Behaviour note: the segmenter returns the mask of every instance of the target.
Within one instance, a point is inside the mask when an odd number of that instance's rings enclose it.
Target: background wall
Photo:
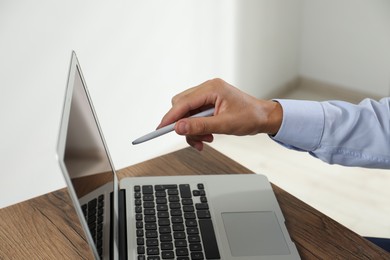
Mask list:
[[[181,137],[171,134],[139,146],[132,146],[131,141],[156,127],[164,113],[169,109],[171,97],[177,93],[211,78],[220,77],[255,95],[261,95],[297,74],[296,60],[297,36],[281,46],[272,46],[287,34],[295,34],[299,31],[290,32],[289,22],[301,19],[296,16],[298,7],[292,4],[282,5],[282,0],[249,1],[242,5],[240,1],[183,1],[179,0],[159,1],[146,0],[142,1],[63,1],[59,2],[45,1],[0,1],[0,115],[1,121],[0,150],[1,170],[0,193],[0,208],[65,186],[55,157],[58,131],[70,60],[71,50],[76,51],[115,165],[118,169],[185,146],[185,141]],[[252,78],[250,67],[267,64],[266,59],[273,67]],[[289,57],[285,59],[278,49],[289,45],[293,46],[287,50]],[[289,72],[284,75],[277,75],[278,65]],[[262,79],[262,75],[272,70],[273,74]],[[278,13],[282,13],[287,18],[279,20]],[[246,65],[246,58],[252,60]]]
[[[258,97],[270,97],[279,89],[285,87],[297,78],[299,71],[299,52],[301,41],[303,1],[297,0],[293,1],[275,0],[260,1],[256,0],[240,1],[236,6],[236,24],[235,50],[234,54],[235,60],[235,73],[237,86]]]
[[[229,44],[221,44],[231,41],[231,33],[227,30],[232,27],[232,1],[202,1],[59,1],[0,1],[0,115],[1,121],[0,150],[1,170],[0,193],[0,207],[14,203],[65,186],[63,178],[55,158],[57,139],[72,49],[76,51],[116,167],[120,168],[184,146],[183,140],[173,135],[142,146],[132,146],[131,141],[156,127],[165,111],[170,107],[170,99],[177,92],[216,76],[231,79],[230,58],[224,54],[232,52]]]
[[[352,89],[371,91],[379,94],[388,93],[390,65],[389,52],[389,2],[385,0],[366,1],[340,0],[289,0],[217,0],[211,1],[183,0],[105,1],[12,1],[2,0],[0,4],[0,152],[0,208],[65,186],[55,157],[57,138],[70,59],[71,49],[76,51],[116,168],[121,168],[186,146],[182,137],[171,134],[139,146],[132,146],[131,141],[156,127],[164,113],[169,109],[171,97],[177,93],[211,78],[220,77],[255,96],[266,97],[301,75],[346,86]]]
[[[353,90],[380,96],[390,95],[390,1],[384,0],[367,1],[363,0],[306,0],[304,6],[303,13],[301,59],[299,72],[302,76],[338,85]]]

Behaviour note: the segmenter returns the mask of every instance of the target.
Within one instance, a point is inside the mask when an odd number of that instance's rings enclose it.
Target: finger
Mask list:
[[[224,134],[229,133],[230,129],[229,130],[230,124],[226,122],[231,122],[231,119],[225,115],[219,114],[209,117],[185,118],[178,121],[175,126],[175,130],[177,134],[181,135],[185,135],[200,136],[212,134],[214,133],[219,134]]]
[[[198,151],[202,151],[204,146],[203,143],[204,142],[198,141],[194,141],[190,139],[189,141],[187,138],[187,143],[191,146],[198,150]]]
[[[193,136],[186,136],[187,141],[190,140],[194,142],[204,142],[211,143],[214,139],[213,135],[209,134],[210,135]]]
[[[159,128],[172,123],[184,117],[186,117],[211,107],[215,105],[216,99],[216,95],[213,94],[213,92],[210,92],[208,87],[212,87],[211,86],[210,80],[196,87],[191,88],[175,96],[172,100],[172,108],[165,114],[160,123],[158,127]]]
[[[184,96],[188,95],[199,87],[200,86],[196,86],[185,90],[180,93],[175,95],[171,100],[171,104],[174,105],[176,104],[178,100],[179,100]]]
[[[186,136],[186,139],[187,143],[199,151],[202,151],[203,149],[203,142],[211,143],[214,139],[213,135],[204,135],[202,136]]]

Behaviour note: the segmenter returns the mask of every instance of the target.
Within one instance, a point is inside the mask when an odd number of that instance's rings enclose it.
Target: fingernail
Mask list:
[[[186,122],[181,121],[179,122],[178,123],[177,128],[178,134],[180,134],[184,135],[188,133],[188,126]]]
[[[198,142],[196,143],[195,143],[193,147],[197,150],[200,151],[204,150],[203,149],[203,143],[202,142]]]

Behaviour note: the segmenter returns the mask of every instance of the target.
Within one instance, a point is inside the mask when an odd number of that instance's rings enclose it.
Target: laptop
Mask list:
[[[298,252],[288,233],[282,213],[269,182],[263,174],[241,174],[182,176],[177,172],[177,176],[155,177],[126,177],[119,182],[95,111],[75,52],[72,53],[58,142],[57,158],[67,184],[69,193],[91,249],[96,259],[159,260],[166,259],[189,260],[204,259],[243,260],[276,259],[300,259]]]

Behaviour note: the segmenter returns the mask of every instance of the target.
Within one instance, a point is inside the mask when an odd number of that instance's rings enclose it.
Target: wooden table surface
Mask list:
[[[92,254],[86,241],[81,227],[66,189],[62,189],[0,210],[0,259],[93,259]],[[272,184],[276,196],[286,220],[286,225],[292,239],[295,243],[302,259],[390,259],[390,254],[296,198],[280,188]],[[252,173],[251,171],[234,161],[206,145],[204,152],[198,152],[190,147],[134,165],[118,171],[119,178],[130,176],[213,174]]]

